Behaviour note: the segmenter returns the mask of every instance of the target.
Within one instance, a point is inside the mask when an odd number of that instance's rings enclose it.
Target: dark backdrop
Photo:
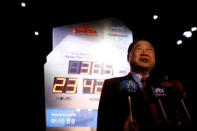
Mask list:
[[[25,1],[27,6],[23,9],[20,5],[21,1],[17,0],[8,7],[4,9],[5,17],[2,21],[7,23],[1,26],[5,29],[6,42],[4,42],[5,48],[1,48],[4,52],[2,55],[2,62],[6,67],[5,81],[4,81],[7,92],[1,94],[6,94],[4,98],[8,101],[4,107],[8,107],[10,117],[4,121],[10,126],[5,126],[8,128],[15,127],[27,130],[33,129],[38,130],[45,130],[45,116],[44,93],[44,76],[43,67],[46,60],[46,56],[52,51],[52,28],[59,26],[93,20],[111,17],[119,18],[122,21],[134,32],[134,36],[143,36],[147,37],[153,41],[157,49],[157,66],[156,71],[160,71],[161,74],[168,74],[171,79],[179,79],[184,82],[193,101],[195,98],[195,89],[196,87],[194,78],[192,77],[195,73],[196,69],[195,63],[196,59],[196,50],[195,45],[197,42],[197,33],[193,31],[193,36],[190,38],[184,38],[182,34],[184,31],[188,30],[197,25],[194,4],[191,3],[182,5],[169,3],[154,4],[154,5],[141,2],[137,3],[128,2],[130,3],[119,2],[109,3],[99,1],[83,2],[52,2],[35,0],[29,1]],[[183,44],[178,46],[176,43],[178,39],[183,39]],[[153,20],[152,17],[155,13],[160,17],[156,20]],[[39,35],[35,36],[33,31],[39,31]],[[195,102],[192,102],[192,109],[195,104]],[[194,110],[192,115],[195,116]]]

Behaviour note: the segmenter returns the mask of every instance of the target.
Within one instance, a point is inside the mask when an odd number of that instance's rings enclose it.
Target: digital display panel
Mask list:
[[[53,88],[53,93],[68,93],[72,94],[77,93],[77,88],[80,88],[77,86],[77,82],[79,80],[76,78],[67,78],[59,77],[55,77]],[[83,79],[83,93],[92,94],[100,94],[101,92],[104,81],[104,79]]]
[[[77,78],[69,78],[55,77],[53,88],[53,93],[76,93],[77,91]]]
[[[100,94],[101,92],[104,81],[104,79],[84,79],[83,82],[83,93],[92,94]]]
[[[47,57],[47,60],[44,66],[45,90],[46,123],[46,131],[84,131],[96,131],[97,116],[98,106],[103,85],[105,79],[122,76],[126,75],[129,71],[129,65],[127,62],[127,51],[128,47],[133,40],[132,32],[120,21],[114,18],[106,19],[58,27],[53,28],[53,49]]]
[[[74,74],[89,75],[108,75],[112,76],[113,74],[113,69],[111,64],[107,64],[95,62],[85,61],[69,61],[69,65],[68,74]]]

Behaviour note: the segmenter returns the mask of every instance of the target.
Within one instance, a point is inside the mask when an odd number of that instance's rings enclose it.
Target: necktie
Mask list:
[[[160,121],[158,117],[158,113],[157,108],[155,104],[151,102],[149,105],[149,107],[156,122],[157,125],[158,123],[159,125]],[[146,90],[147,83],[146,82],[146,77],[142,77],[141,81],[143,86],[142,85],[143,90],[142,90],[144,94],[144,97],[146,101],[147,103],[148,101],[147,95],[145,90]]]
[[[147,101],[148,100],[146,94],[146,77],[143,76],[141,80],[142,84],[142,91],[144,95],[144,99]]]
[[[143,76],[141,80],[143,86],[142,87],[144,90],[146,87],[146,77]]]

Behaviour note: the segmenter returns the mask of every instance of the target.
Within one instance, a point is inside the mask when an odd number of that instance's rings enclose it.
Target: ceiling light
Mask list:
[[[192,36],[192,32],[190,31],[185,31],[183,34],[183,36],[187,37],[185,38],[190,38]]]
[[[40,32],[36,31],[35,30],[34,35],[38,36],[40,34],[38,33]]]
[[[177,42],[177,46],[178,45],[182,44],[182,40],[178,40]]]
[[[158,15],[153,15],[153,19],[155,20],[158,19]]]
[[[21,6],[24,7],[26,7],[26,3],[25,2],[21,2]]]
[[[192,32],[197,30],[197,27],[192,27],[191,30]]]

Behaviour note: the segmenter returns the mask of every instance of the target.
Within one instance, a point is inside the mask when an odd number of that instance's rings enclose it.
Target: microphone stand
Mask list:
[[[186,113],[186,114],[190,121],[192,121],[191,117],[187,108],[184,102],[183,98],[181,98],[181,103]]]
[[[161,110],[165,120],[168,121],[168,118],[163,105],[160,99],[161,98],[158,98],[158,102],[160,106]]]
[[[131,100],[131,96],[128,96],[129,109],[129,114],[131,122],[130,121],[130,126],[132,126],[133,119],[132,110]]]

